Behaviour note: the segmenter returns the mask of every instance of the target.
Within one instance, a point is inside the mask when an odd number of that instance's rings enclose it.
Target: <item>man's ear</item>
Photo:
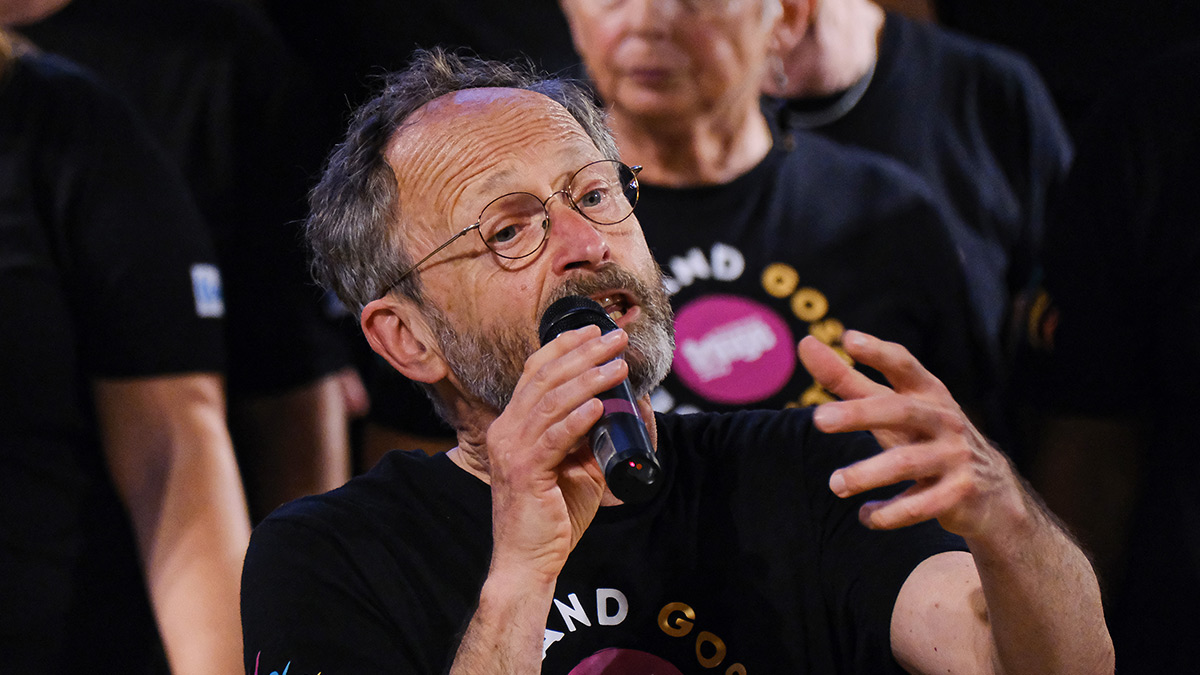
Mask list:
[[[823,0],[775,0],[781,3],[782,12],[771,37],[771,48],[773,52],[782,56],[786,62],[788,54],[800,43],[810,29],[816,4]]]
[[[396,298],[389,295],[373,301],[364,307],[360,317],[360,324],[364,334],[373,350],[389,362],[391,366],[411,380],[431,384],[442,380],[447,376],[448,370],[433,333],[424,315],[409,298]]]

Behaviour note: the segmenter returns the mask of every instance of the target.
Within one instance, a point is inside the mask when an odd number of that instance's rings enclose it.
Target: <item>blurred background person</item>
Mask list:
[[[1071,158],[1071,143],[1051,97],[1034,67],[1021,54],[882,8],[869,0],[787,0],[809,18],[800,23],[800,34],[792,50],[773,57],[763,87],[778,100],[780,126],[811,131],[839,142],[876,151],[897,159],[920,174],[951,213],[952,233],[965,270],[974,308],[983,324],[990,351],[1002,373],[1010,365],[1013,306],[1033,283],[1038,248],[1050,199],[1065,177]]]
[[[305,194],[324,150],[311,114],[311,89],[277,33],[253,4],[235,0],[2,0],[24,16],[7,22],[41,49],[60,53],[90,68],[135,106],[184,178],[212,234],[224,275],[230,423],[255,521],[286,500],[339,487],[351,474],[347,416],[360,413],[367,404],[343,337],[322,306],[322,298],[310,278],[296,223],[305,215]]]
[[[1200,621],[1195,612],[1200,603],[1200,459],[1194,421],[1200,393],[1200,153],[1200,41],[1144,62],[1102,99],[1080,134],[1076,161],[1046,234],[1044,290],[1029,317],[1029,358],[1021,360],[1021,393],[1037,417],[1040,444],[1029,476],[1050,507],[1069,524],[1093,554],[1106,594],[1107,611],[1121,673],[1181,674],[1194,672],[1200,660]]]
[[[210,238],[179,176],[121,100],[72,65],[56,57],[25,53],[16,58],[7,34],[0,32],[0,312],[0,529],[0,662],[9,673],[168,673],[234,673],[239,669],[238,579],[249,532],[247,509],[225,421],[221,280]]]
[[[1106,92],[1119,81],[1122,73],[1132,67],[1138,67],[1156,53],[1200,38],[1200,4],[1192,0],[1149,0],[1131,3],[1125,0],[930,0],[941,24],[995,43],[1006,45],[1028,56],[1043,76],[1072,135],[1078,134],[1091,109]]]
[[[723,410],[817,404],[830,398],[795,361],[796,343],[810,333],[837,347],[844,328],[865,330],[905,345],[969,405],[977,402],[989,376],[978,333],[971,316],[963,277],[943,215],[919,177],[887,157],[839,145],[801,130],[776,140],[760,105],[760,88],[771,61],[787,52],[805,20],[797,4],[763,0],[627,0],[602,7],[580,0],[562,0],[576,47],[606,108],[624,161],[642,165],[638,215],[653,253],[666,270],[676,314],[677,345],[672,373],[655,397],[656,408]]]

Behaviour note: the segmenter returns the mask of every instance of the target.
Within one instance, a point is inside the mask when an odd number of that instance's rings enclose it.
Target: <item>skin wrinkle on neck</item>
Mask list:
[[[642,119],[635,119],[623,114],[615,107],[610,110],[611,122],[622,156],[637,156],[643,168],[640,178],[648,184],[676,187],[724,184],[745,173],[763,160],[771,146],[770,130],[760,111],[756,98],[743,107],[740,114],[719,118],[701,118],[676,122],[668,127],[648,124]]]

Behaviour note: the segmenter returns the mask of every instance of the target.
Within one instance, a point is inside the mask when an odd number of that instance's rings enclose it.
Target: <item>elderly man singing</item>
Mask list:
[[[850,357],[885,374],[891,389],[867,379],[814,337],[800,343],[800,356],[815,378],[843,399],[818,408],[679,416],[653,414],[646,394],[663,377],[672,353],[671,312],[635,214],[638,169],[623,165],[591,99],[572,86],[499,64],[425,51],[359,111],[313,195],[309,231],[319,277],[361,312],[361,325],[373,348],[408,378],[423,384],[459,438],[450,453],[392,452],[372,471],[332,493],[291,503],[255,529],[245,566],[242,601],[247,673],[863,673],[912,672],[1111,673],[1113,656],[1095,577],[1086,558],[996,450],[970,425],[943,386],[901,348],[852,331],[843,340]],[[627,379],[658,464],[653,493],[624,503],[613,494],[594,455],[589,430],[611,410],[600,398]],[[540,347],[538,326],[549,305],[568,295],[596,299],[617,327],[568,329]]]

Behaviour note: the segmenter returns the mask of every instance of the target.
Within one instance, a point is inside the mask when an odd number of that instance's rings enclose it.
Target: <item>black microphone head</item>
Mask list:
[[[583,296],[571,295],[560,299],[551,304],[544,313],[541,319],[539,329],[539,339],[543,346],[562,333],[589,325],[598,325],[604,334],[617,329],[617,325],[604,311],[602,305],[591,299]]]

